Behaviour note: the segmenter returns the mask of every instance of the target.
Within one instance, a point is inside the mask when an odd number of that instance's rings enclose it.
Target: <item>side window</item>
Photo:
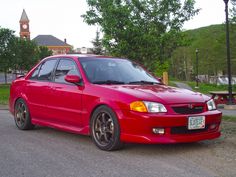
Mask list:
[[[67,83],[64,78],[68,74],[72,75],[76,75],[80,76],[80,75],[77,69],[77,65],[72,60],[66,59],[61,59],[59,63],[55,72],[55,82],[63,83]]]
[[[31,76],[30,79],[35,80],[39,77],[38,76],[39,69],[41,66],[40,64],[35,70]]]
[[[48,60],[42,64],[38,75],[38,80],[47,81],[51,80],[51,76],[54,69],[55,65],[57,61],[58,60]]]

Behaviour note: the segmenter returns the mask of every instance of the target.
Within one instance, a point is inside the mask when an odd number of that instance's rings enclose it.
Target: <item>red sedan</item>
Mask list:
[[[124,142],[157,144],[158,143],[168,143],[193,142],[216,138],[220,136],[220,131],[219,127],[221,122],[222,113],[217,110],[214,101],[209,97],[200,93],[196,93],[188,90],[171,87],[162,84],[139,65],[126,59],[113,58],[100,56],[88,55],[63,55],[49,57],[44,59],[31,70],[26,76],[16,79],[11,86],[9,105],[17,127],[22,130],[32,129],[35,125],[46,126],[59,129],[70,132],[87,135],[91,135],[93,141],[101,150],[114,150],[120,148]]]

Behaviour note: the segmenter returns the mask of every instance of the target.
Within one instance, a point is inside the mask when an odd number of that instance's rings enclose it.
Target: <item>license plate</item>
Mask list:
[[[196,116],[194,117],[189,117],[188,120],[188,129],[191,130],[200,129],[204,129],[205,127],[205,116]]]

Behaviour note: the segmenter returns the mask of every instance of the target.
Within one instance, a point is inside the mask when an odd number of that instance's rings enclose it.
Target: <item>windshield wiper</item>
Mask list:
[[[151,84],[149,85],[161,84],[158,82],[154,82],[141,80],[139,81],[134,81],[127,83],[130,84]]]
[[[103,81],[94,81],[93,84],[126,84],[124,82],[113,80],[107,80]]]

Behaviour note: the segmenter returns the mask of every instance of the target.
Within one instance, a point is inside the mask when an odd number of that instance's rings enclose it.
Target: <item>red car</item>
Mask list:
[[[9,105],[17,127],[22,130],[32,129],[35,125],[46,126],[59,129],[70,132],[87,135],[91,135],[93,141],[101,150],[114,150],[120,148],[122,144],[127,142],[138,143],[147,143],[151,144],[162,143],[194,142],[204,140],[216,138],[220,136],[220,131],[219,127],[221,122],[222,113],[217,110],[213,100],[209,97],[200,93],[196,93],[188,90],[171,87],[162,84],[154,77],[140,66],[126,59],[114,58],[91,55],[62,55],[49,57],[44,59],[31,70],[26,76],[16,79],[11,85]]]

